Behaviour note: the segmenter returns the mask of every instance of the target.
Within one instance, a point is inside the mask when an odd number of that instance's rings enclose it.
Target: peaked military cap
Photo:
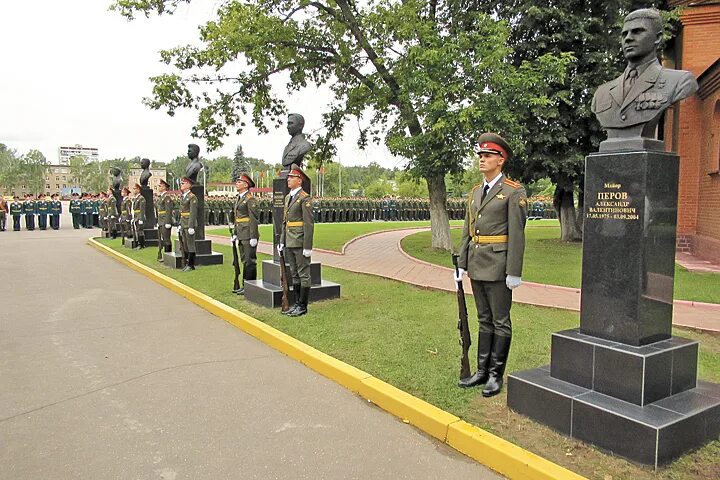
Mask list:
[[[248,184],[248,188],[253,188],[255,187],[255,183],[252,179],[247,173],[243,172],[235,179],[235,182],[242,181]]]
[[[170,188],[170,186],[164,179],[160,179],[159,182],[159,183],[163,185],[167,188]]]
[[[184,177],[181,179],[181,183],[187,183],[191,185],[191,187],[194,183],[193,180],[188,177]]]
[[[298,177],[302,179],[307,179],[308,177],[307,176],[298,165],[294,164],[292,164],[289,171],[288,176],[294,176]]]
[[[511,148],[505,140],[500,135],[490,132],[486,132],[481,135],[478,140],[479,147],[476,151],[478,154],[483,153],[493,153],[501,155],[506,161],[511,159],[513,153]]]

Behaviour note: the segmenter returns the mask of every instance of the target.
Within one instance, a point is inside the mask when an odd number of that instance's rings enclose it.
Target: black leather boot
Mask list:
[[[288,316],[295,317],[301,316],[307,314],[308,310],[307,310],[310,287],[301,287],[300,296],[300,303],[298,307]]]
[[[503,383],[503,378],[511,343],[511,337],[507,336],[495,335],[493,339],[493,343],[490,361],[489,372],[489,378],[481,394],[485,397],[491,397],[500,393]]]
[[[193,252],[188,252],[187,255],[187,264],[183,270],[184,272],[191,271],[195,270],[194,262],[195,258],[195,253]]]
[[[488,378],[488,361],[490,357],[493,339],[493,332],[479,332],[478,337],[477,370],[475,374],[468,378],[462,379],[458,382],[458,386],[462,388],[467,388],[472,387],[486,383]]]
[[[293,284],[293,290],[295,299],[295,303],[286,311],[281,313],[285,315],[289,315],[297,309],[299,305],[300,299],[300,294],[301,288],[300,284]]]
[[[172,252],[172,245],[165,245],[164,247],[164,251],[168,253]]]

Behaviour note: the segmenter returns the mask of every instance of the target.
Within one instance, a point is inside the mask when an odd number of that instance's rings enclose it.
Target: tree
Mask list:
[[[543,58],[548,54],[557,55],[570,52],[575,59],[568,76],[547,83],[546,95],[558,99],[555,111],[543,117],[523,116],[528,133],[525,138],[525,147],[516,160],[509,165],[509,173],[526,183],[546,177],[550,178],[555,186],[554,202],[561,224],[561,239],[567,241],[580,240],[582,228],[582,208],[576,213],[573,196],[579,189],[581,203],[585,155],[597,150],[599,142],[606,137],[590,110],[591,97],[598,86],[618,76],[626,65],[620,49],[620,31],[624,16],[632,10],[653,6],[665,9],[667,1],[595,0],[591,1],[569,0],[510,0],[499,2],[492,0],[470,0],[465,3],[468,11],[488,13],[510,22],[509,46],[513,49],[509,59],[517,66]]]
[[[45,175],[48,163],[45,156],[38,150],[33,149],[21,157],[20,167],[21,165],[20,177],[22,184],[26,185],[29,191],[35,194],[45,191]]]
[[[545,84],[561,82],[570,57],[549,55],[516,66],[506,61],[513,51],[506,47],[507,25],[486,14],[466,11],[457,0],[370,0],[361,4],[347,0],[266,0],[251,3],[234,0],[220,1],[217,18],[200,27],[201,46],[183,46],[161,52],[162,60],[177,70],[153,78],[153,96],[144,101],[153,109],[166,109],[170,116],[183,107],[200,111],[192,134],[204,138],[211,149],[219,147],[227,133],[242,133],[248,117],[259,131],[267,132],[270,125],[279,126],[288,110],[271,86],[271,78],[288,78],[287,91],[296,92],[309,84],[329,86],[334,96],[323,112],[324,135],[316,139],[316,155],[323,161],[329,159],[348,119],[356,119],[360,127],[359,147],[365,147],[369,141],[383,142],[393,154],[406,158],[409,173],[427,182],[431,208],[432,246],[451,249],[450,229],[446,208],[445,174],[459,171],[481,130],[501,130],[514,141],[526,132],[517,111],[543,118],[547,109],[559,100],[545,96]],[[171,14],[180,4],[191,0],[115,0],[112,8],[131,19],[137,13]],[[208,69],[224,73],[207,74]]]
[[[232,179],[233,160],[226,156],[220,156],[204,163],[209,173],[208,178],[208,182],[221,182],[226,183],[231,181]]]
[[[0,143],[0,192],[4,191],[5,194],[9,194],[22,184],[21,176],[22,166],[21,158],[14,149],[10,149],[4,144]]]
[[[233,181],[238,178],[242,172],[249,172],[248,163],[244,157],[244,153],[241,145],[238,145],[235,152],[233,159],[232,176]]]

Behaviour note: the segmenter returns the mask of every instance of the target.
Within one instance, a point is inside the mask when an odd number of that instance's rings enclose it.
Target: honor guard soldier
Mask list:
[[[25,215],[26,230],[33,231],[35,228],[35,224],[36,204],[33,194],[28,194],[24,203],[23,204],[23,212]]]
[[[91,197],[89,193],[85,193],[83,196],[82,205],[82,212],[83,226],[88,229],[91,229],[93,225],[93,202]]]
[[[19,198],[15,195],[13,197],[13,201],[10,205],[10,214],[13,219],[13,231],[20,231],[21,227],[21,217],[23,213],[23,203],[19,201]]]
[[[479,320],[477,371],[473,376],[460,380],[459,387],[469,387],[484,384],[483,396],[490,397],[500,392],[510,347],[512,332],[510,313],[512,301],[512,289],[520,286],[525,242],[524,230],[526,219],[525,211],[527,202],[524,188],[519,184],[506,178],[502,172],[504,164],[512,158],[512,150],[503,138],[493,133],[485,133],[479,137],[479,168],[485,180],[474,187],[468,199],[468,207],[460,246],[457,281],[461,281],[466,270],[470,278]]]
[[[158,185],[159,195],[156,203],[159,238],[165,252],[172,252],[172,242],[171,235],[172,223],[173,199],[168,193],[169,185],[166,181],[161,179]],[[158,261],[163,261],[162,258]]]
[[[47,230],[47,216],[49,212],[49,205],[44,193],[40,193],[36,202],[36,210],[38,218],[38,226],[40,230]]]
[[[50,207],[50,225],[53,230],[59,230],[60,226],[60,218],[62,211],[62,204],[59,198],[59,194],[56,193],[51,196]]]
[[[238,243],[243,265],[242,287],[233,293],[244,295],[245,280],[257,280],[257,246],[259,237],[258,222],[258,209],[257,200],[250,192],[250,188],[255,188],[255,183],[247,173],[242,173],[235,181],[236,188],[238,193],[233,205],[234,227],[234,241]]]
[[[6,229],[6,225],[8,209],[8,205],[5,199],[0,195],[0,231],[5,231]]]
[[[140,194],[141,190],[141,186],[136,183],[133,187],[133,194],[131,202],[132,213],[131,222],[133,233],[133,238],[136,243],[135,249],[141,249],[145,247],[144,229],[145,217],[145,207],[146,205],[145,198]]]
[[[81,224],[81,219],[82,203],[79,197],[78,193],[72,193],[69,208],[72,218],[73,229],[79,229]]]
[[[277,248],[279,252],[285,250],[292,278],[292,282],[296,301],[295,305],[285,313],[292,317],[306,315],[311,284],[310,267],[312,251],[314,229],[312,200],[308,193],[302,190],[303,179],[308,179],[304,173],[297,165],[293,164],[287,176],[287,183],[290,190],[284,201],[284,209],[281,233]]]
[[[180,202],[180,222],[179,229],[183,254],[183,264],[185,265],[183,269],[184,272],[195,270],[195,257],[196,253],[195,244],[195,228],[197,227],[198,201],[196,196],[190,191],[194,181],[187,177],[184,177],[181,182],[180,187],[182,194]]]
[[[112,239],[116,239],[118,227],[117,226],[118,213],[116,200],[113,194],[113,190],[112,186],[108,187],[107,196],[105,203],[104,210],[106,214],[106,219],[105,223],[109,234]]]
[[[122,198],[121,205],[120,218],[122,237],[123,243],[125,238],[129,238],[132,236],[130,223],[132,216],[132,199],[130,195],[130,191],[127,187],[123,187],[121,191]]]
[[[99,197],[97,208],[98,212],[98,225],[101,230],[109,232],[111,231],[108,228],[107,222],[108,218],[107,205],[107,196],[105,192],[100,192]]]

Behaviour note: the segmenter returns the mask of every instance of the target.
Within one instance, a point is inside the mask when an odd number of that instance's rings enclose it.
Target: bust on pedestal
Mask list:
[[[301,167],[306,154],[311,150],[312,146],[305,138],[303,131],[305,121],[301,114],[289,114],[287,128],[291,138],[284,150],[282,160],[283,168],[278,178],[273,179],[273,261],[264,261],[262,270],[263,274],[263,280],[245,281],[245,296],[249,301],[273,308],[281,305],[282,298],[280,257],[277,248],[282,228],[287,197],[289,190],[287,177],[290,169],[294,165]],[[336,298],[340,298],[340,285],[332,282],[322,280],[321,263],[309,261],[309,267],[310,285],[309,300],[315,301]],[[309,194],[311,190],[310,179],[303,175],[301,188],[304,192]],[[289,293],[289,302],[296,302],[296,293],[292,288]],[[286,278],[291,278],[290,266],[285,264]]]
[[[199,159],[200,147],[195,144],[189,144],[187,153],[190,161],[186,169],[185,175],[192,185],[189,190],[197,197],[197,216],[196,220],[197,224],[194,235],[195,241],[194,262],[195,266],[208,265],[217,265],[223,263],[223,255],[212,250],[211,240],[205,240],[205,217],[204,213],[205,205],[204,199],[205,195],[204,185],[198,184],[197,179],[199,173],[205,169]],[[175,244],[175,248],[173,252],[165,252],[163,260],[166,265],[177,269],[182,268],[182,248],[180,242],[176,239]]]
[[[617,455],[657,467],[719,436],[720,385],[697,381],[698,342],[671,336],[679,165],[678,155],[664,151],[664,143],[653,136],[663,112],[672,104],[695,93],[698,84],[689,72],[665,69],[657,62],[657,49],[662,37],[661,17],[655,9],[640,9],[626,16],[622,32],[622,46],[628,65],[623,75],[597,88],[591,107],[609,137],[600,144],[600,152],[587,156],[585,172],[583,258],[580,328],[558,332],[552,335],[551,365],[509,375],[507,404],[513,409],[574,438],[592,443]]]
[[[145,200],[145,220],[144,237],[146,246],[157,246],[159,241],[158,232],[156,226],[156,218],[154,202],[154,192],[149,186],[149,180],[152,175],[150,171],[150,160],[146,158],[142,158],[140,165],[143,170],[140,176],[140,194]]]

